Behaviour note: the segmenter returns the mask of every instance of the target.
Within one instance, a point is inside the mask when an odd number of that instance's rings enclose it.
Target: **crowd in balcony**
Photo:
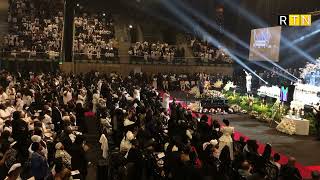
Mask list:
[[[196,39],[192,39],[190,45],[192,49],[194,55],[197,59],[199,63],[205,63],[214,64],[223,63],[228,64],[233,63],[232,59],[230,57],[223,48],[218,48],[205,41],[203,41]]]
[[[74,58],[77,60],[114,60],[118,55],[118,43],[115,39],[115,32],[113,19],[111,15],[105,15],[107,14],[99,15],[95,14],[91,15],[87,13],[83,13],[81,16],[77,16],[74,21],[75,27],[75,34],[73,50],[74,54]]]
[[[159,43],[161,42],[154,43],[148,42],[144,41],[146,42],[137,42],[132,45],[129,49],[128,53],[132,60],[134,61],[141,60],[145,62],[151,62],[149,61],[158,62],[171,63],[183,61],[185,56],[185,51],[183,47],[173,46],[166,43]]]
[[[10,0],[8,13],[9,33],[4,38],[2,50],[3,56],[14,58],[29,58],[50,59],[54,59],[60,56],[62,38],[63,20],[63,1],[47,0]],[[46,9],[51,6],[50,10]]]

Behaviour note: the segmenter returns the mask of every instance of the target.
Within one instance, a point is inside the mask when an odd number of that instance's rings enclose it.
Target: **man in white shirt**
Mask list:
[[[65,88],[67,89],[63,92],[63,99],[64,105],[67,105],[70,100],[71,102],[72,98],[72,94],[69,88]]]

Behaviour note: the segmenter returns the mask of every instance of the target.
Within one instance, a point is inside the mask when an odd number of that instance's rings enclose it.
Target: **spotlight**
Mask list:
[[[131,25],[129,25],[129,28],[132,29],[134,27]]]
[[[76,6],[79,7],[80,5],[81,4],[77,3]]]
[[[104,13],[101,15],[106,16],[106,13]]]

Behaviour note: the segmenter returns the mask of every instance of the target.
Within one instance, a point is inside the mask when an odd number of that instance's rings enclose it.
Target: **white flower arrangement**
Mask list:
[[[203,95],[204,98],[224,98],[224,96],[221,92],[214,90],[210,90],[206,91]]]
[[[245,114],[249,113],[245,110],[241,110],[241,113]]]
[[[197,102],[191,103],[188,105],[188,109],[189,109],[193,112],[199,112],[201,108],[200,102],[199,101],[195,101]]]
[[[259,115],[259,113],[255,111],[252,111],[248,114],[252,117],[255,118],[259,118],[260,113]]]
[[[236,84],[235,86],[234,83],[232,81],[228,81],[224,88],[224,91],[229,91],[232,87],[233,89],[236,88]]]
[[[242,110],[240,106],[236,104],[233,105],[232,106],[231,104],[230,109],[232,109],[232,112],[238,113],[236,112],[241,112],[241,110]]]
[[[198,87],[196,86],[192,88],[189,92],[191,94],[195,96],[196,97],[200,97],[200,91]]]
[[[296,123],[295,125],[294,121],[290,120],[285,120],[287,121],[282,121],[277,125],[276,129],[281,132],[291,135],[295,134],[296,132]]]
[[[199,88],[195,86],[196,87],[194,87],[188,92],[193,95],[194,95],[195,98],[224,98],[224,96],[221,92],[214,90],[206,90],[201,96]]]
[[[213,86],[216,88],[221,88],[223,84],[222,79],[221,81],[220,79],[216,81]]]

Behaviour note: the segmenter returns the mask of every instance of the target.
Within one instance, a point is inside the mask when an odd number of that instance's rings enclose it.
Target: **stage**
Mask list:
[[[258,141],[260,145],[259,152],[262,153],[264,145],[268,143],[272,144],[273,150],[281,155],[281,164],[286,163],[288,156],[294,156],[297,160],[298,164],[297,165],[304,177],[310,177],[311,170],[320,170],[320,153],[314,153],[320,149],[320,141],[316,141],[314,136],[308,136],[288,135],[277,131],[275,127],[269,127],[268,123],[261,122],[256,119],[251,119],[248,115],[244,114],[229,114],[227,115],[214,115],[211,117],[218,119],[222,124],[222,119],[225,118],[229,119],[232,126],[234,126],[236,131],[235,138],[238,139],[240,135],[250,139],[254,139]],[[186,94],[182,92],[172,92],[171,96],[183,101],[192,101],[192,98],[186,99]]]

